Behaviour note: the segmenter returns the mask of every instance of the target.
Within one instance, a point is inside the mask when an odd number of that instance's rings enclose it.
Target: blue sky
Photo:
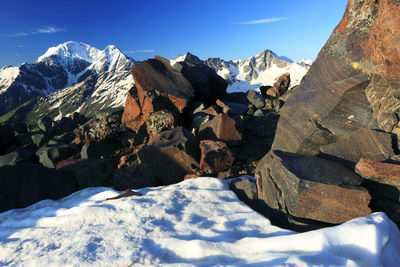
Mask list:
[[[129,56],[141,60],[159,55],[168,58],[172,58],[189,51],[203,59],[210,57],[220,57],[227,60],[251,57],[266,49],[272,50],[279,55],[298,60],[304,57],[314,59],[343,15],[347,0],[301,0],[170,0],[50,0],[8,0],[2,2],[0,13],[0,67],[6,65],[17,65],[23,62],[33,62],[50,47],[71,40],[84,42],[98,48],[103,49],[109,44],[114,44]]]

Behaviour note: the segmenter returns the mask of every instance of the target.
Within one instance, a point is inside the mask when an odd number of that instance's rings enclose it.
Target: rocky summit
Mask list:
[[[382,210],[396,223],[400,225],[400,150],[398,136],[400,132],[400,60],[398,47],[400,38],[400,2],[390,0],[373,1],[349,0],[345,14],[312,65],[292,62],[267,50],[249,60],[228,62],[220,59],[202,60],[190,53],[171,60],[159,56],[139,62],[128,58],[114,46],[99,50],[82,43],[69,42],[50,49],[34,64],[3,68],[0,73],[0,100],[8,105],[1,106],[0,145],[0,182],[6,189],[0,191],[0,199],[12,199],[6,204],[0,203],[0,210],[23,207],[45,198],[60,198],[76,190],[92,186],[112,186],[119,190],[166,185],[203,176],[213,176],[223,179],[247,175],[254,176],[255,180],[233,179],[230,186],[243,201],[281,227],[302,231],[338,224]],[[309,70],[300,83],[298,73],[292,70],[300,67]],[[27,193],[33,184],[40,189],[33,193]],[[33,72],[38,73],[38,79],[32,79]]]

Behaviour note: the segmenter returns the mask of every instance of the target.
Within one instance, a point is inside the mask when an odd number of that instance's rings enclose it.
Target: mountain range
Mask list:
[[[44,115],[49,116],[57,120],[74,112],[79,112],[88,117],[92,117],[101,112],[110,112],[122,109],[125,103],[127,93],[134,83],[130,72],[139,62],[127,56],[115,46],[111,45],[102,50],[80,42],[69,41],[54,47],[49,48],[46,53],[39,57],[35,63],[24,63],[17,67],[5,66],[0,71],[0,122],[12,122],[24,121],[28,124],[36,124],[37,119]],[[294,62],[286,57],[280,57],[268,49],[253,57],[243,60],[226,61],[219,58],[210,58],[204,61],[189,53],[171,60],[171,64],[179,61],[192,60],[200,61],[212,68],[229,83],[227,92],[237,92],[246,91],[251,88],[257,88],[263,85],[272,85],[279,76],[287,72],[291,73],[292,86],[298,85],[313,61],[304,59],[298,62]]]

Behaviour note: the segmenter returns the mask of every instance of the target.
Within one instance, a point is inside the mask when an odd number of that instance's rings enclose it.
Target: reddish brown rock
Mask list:
[[[271,208],[298,218],[304,218],[334,224],[341,223],[354,218],[368,215],[372,212],[368,206],[371,198],[367,190],[360,186],[362,179],[356,174],[337,163],[327,160],[321,158],[279,151],[271,151],[258,163],[256,171],[256,177],[258,190],[258,198],[264,203]]]
[[[226,145],[226,144],[220,141],[202,140],[200,143],[201,156],[200,163],[200,168],[203,173],[212,175],[213,174],[215,175],[230,168],[233,164],[234,160],[234,156],[230,150]]]
[[[200,125],[198,136],[202,140],[208,139],[209,140],[220,140],[224,142],[236,142],[240,141],[242,137],[240,132],[238,130],[235,120],[227,115],[228,114],[217,114],[214,118],[209,121],[205,122]]]
[[[361,158],[356,165],[355,169],[358,174],[364,178],[381,183],[386,184],[393,185],[400,188],[400,165],[397,164],[385,163],[377,161]]]
[[[400,106],[400,102],[395,89],[399,86],[386,86],[400,75],[398,54],[399,30],[400,19],[398,14],[399,8],[397,1],[384,0],[380,1],[359,0],[349,0],[346,11],[341,22],[336,28],[299,86],[286,102],[282,109],[273,148],[285,151],[307,153],[307,151],[300,151],[303,147],[312,146],[317,147],[335,142],[334,138],[323,138],[318,140],[312,136],[320,136],[323,131],[338,136],[350,136],[352,132],[361,127],[373,129],[379,128],[374,120],[378,119],[379,127],[386,131],[394,131],[399,128],[394,116]],[[372,83],[368,77],[372,77]]]
[[[181,73],[176,71],[170,66],[169,61],[160,57],[147,60],[141,63],[132,70],[132,75],[136,85],[129,91],[126,102],[123,115],[122,120],[128,127],[137,132],[148,120],[148,114],[161,110],[167,110],[180,114],[187,105],[188,101],[194,97],[194,88]]]
[[[284,73],[286,74],[281,75],[271,88],[270,88],[266,91],[266,95],[275,98],[277,98],[283,95],[288,89],[290,85],[290,74],[288,73]]]

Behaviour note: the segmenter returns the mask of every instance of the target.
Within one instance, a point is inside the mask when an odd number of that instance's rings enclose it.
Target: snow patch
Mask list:
[[[19,67],[5,66],[0,71],[0,94],[4,92],[10,86],[12,82],[14,82],[16,78],[19,74],[20,72]]]
[[[105,200],[121,193],[109,188],[100,187],[84,189],[58,201],[45,200],[24,209],[11,210],[0,214],[0,264],[18,266],[113,266],[163,266],[168,265],[201,266],[228,265],[241,266],[245,265],[264,266],[397,266],[400,261],[400,232],[392,221],[383,213],[375,213],[369,216],[352,220],[339,226],[303,233],[297,233],[272,226],[269,220],[252,210],[237,198],[235,194],[229,189],[229,181],[212,178],[199,178],[184,181],[175,185],[153,188],[145,188],[138,190],[144,196],[135,196],[113,200]]]

